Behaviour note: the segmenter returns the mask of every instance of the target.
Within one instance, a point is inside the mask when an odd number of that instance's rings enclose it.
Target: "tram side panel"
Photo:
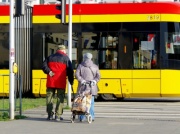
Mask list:
[[[98,84],[99,88],[99,94],[114,94],[117,98],[121,98],[121,97],[125,98],[142,97],[175,97],[180,96],[180,86],[179,81],[180,71],[178,70],[133,70],[133,80],[131,77],[132,73],[131,75],[132,70],[128,70],[124,71],[118,70],[120,71],[101,71],[102,77],[102,78]],[[42,70],[33,70],[32,73],[33,78],[32,81],[32,91],[34,96],[37,97],[44,97],[46,94],[46,74],[44,74]],[[0,96],[9,96],[9,76],[4,76],[0,75]],[[75,82],[73,86],[74,91],[76,94],[78,83],[76,79]],[[0,74],[2,74],[8,75],[9,74],[9,70],[0,70]],[[67,89],[66,92],[67,94]]]
[[[45,97],[46,95],[46,88],[47,90],[46,85],[46,79],[47,75],[45,74],[44,73],[42,70],[32,70],[32,92],[35,97]],[[77,80],[75,79],[73,87],[74,94],[75,93],[77,92],[77,88],[78,84]],[[67,87],[69,86],[66,86],[66,94],[67,92]]]
[[[132,96],[132,81],[131,77],[132,75],[131,70],[101,70],[101,79],[98,83],[99,90],[98,93],[99,95],[104,94],[113,94],[115,97],[120,98],[124,97],[128,98]],[[44,97],[46,94],[46,74],[44,74],[42,70],[33,70],[33,81],[33,89],[32,91],[35,97]],[[78,93],[77,92],[78,81],[75,79],[73,87],[74,93]],[[66,89],[66,94],[67,92],[67,87]]]
[[[99,92],[97,93],[102,94],[113,94],[119,97],[122,97],[121,87],[120,80],[118,76],[118,73],[119,71],[117,71],[109,73],[109,71],[104,71],[100,74],[102,75],[102,78],[99,83],[98,81]],[[45,97],[46,93],[46,74],[44,74],[42,70],[32,70],[32,88],[33,95],[36,97]],[[78,81],[75,79],[74,83],[73,88],[74,93],[77,93]],[[113,77],[112,73],[113,74],[117,74],[116,77]],[[67,92],[67,87],[66,89],[66,94]],[[123,74],[121,73],[119,73],[119,74]]]
[[[98,83],[99,90],[98,93],[99,95],[104,94],[112,94],[117,98],[124,98],[143,97],[161,97],[161,87],[163,92],[163,88],[160,77],[160,70],[101,70],[101,79]],[[39,97],[45,97],[46,93],[46,74],[44,74],[42,70],[33,70],[33,81],[33,92],[34,96]],[[78,81],[75,79],[73,87],[75,94],[77,91]],[[171,91],[167,89],[166,91],[171,93]],[[67,87],[66,89],[66,94],[67,92]]]
[[[9,70],[0,70],[0,95],[1,97],[5,96],[3,97],[8,97],[9,95],[9,83],[10,85],[9,80]]]
[[[161,96],[164,97],[179,97],[180,95],[180,83],[179,78],[180,74],[180,70],[161,70]]]
[[[132,97],[160,97],[161,85],[160,80],[161,82],[160,75],[160,70],[133,70],[132,82],[132,86],[133,90]]]

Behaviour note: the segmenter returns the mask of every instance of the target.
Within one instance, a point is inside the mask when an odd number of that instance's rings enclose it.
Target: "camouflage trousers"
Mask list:
[[[52,88],[48,88],[46,92],[46,99],[47,111],[48,115],[52,115],[53,111],[53,104],[55,96],[56,91],[57,91],[56,102],[55,115],[59,117],[63,114],[64,99],[65,97],[65,89],[58,89]]]

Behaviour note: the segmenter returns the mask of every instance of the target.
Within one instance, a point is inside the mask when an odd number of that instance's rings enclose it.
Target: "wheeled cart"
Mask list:
[[[81,90],[80,88],[78,95],[73,99],[72,107],[71,112],[72,110],[71,121],[73,124],[76,116],[77,115],[85,115],[87,119],[88,123],[92,123],[92,118],[90,114],[89,113],[91,105],[91,100],[92,96],[91,91],[91,87],[89,82],[88,82],[81,86]]]

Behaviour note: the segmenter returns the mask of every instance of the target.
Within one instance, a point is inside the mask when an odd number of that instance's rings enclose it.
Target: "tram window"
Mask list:
[[[96,48],[97,49],[98,48],[99,38],[97,34],[96,33],[88,32],[83,32],[82,35],[82,44],[81,48],[86,49],[91,49]]]
[[[97,65],[99,65],[98,60],[98,51],[90,49],[85,49],[82,51],[82,55],[83,55],[88,52],[92,54],[93,56],[92,61]]]
[[[9,37],[8,33],[0,33],[0,58],[1,56],[0,61],[0,68],[3,69],[8,69],[9,67]]]
[[[92,49],[96,49],[98,50],[100,48],[117,48],[118,37],[113,35],[118,32],[115,32],[112,36],[112,33],[102,32],[96,32],[94,33],[90,32],[88,33],[82,33],[82,40],[83,44],[82,48],[87,49],[91,48]]]
[[[53,54],[54,54],[54,49],[51,49],[50,47],[50,55]]]
[[[134,37],[133,40],[133,51],[135,51],[139,49],[139,41],[138,37]]]
[[[101,40],[102,40],[99,46],[102,49],[99,49],[99,53],[100,57],[99,61],[100,63],[100,69],[117,69],[117,48],[116,50],[118,43],[118,41],[117,32],[109,32],[105,33],[106,32],[102,33],[102,35]]]
[[[165,45],[166,55],[162,55],[161,58],[161,68],[174,69],[180,69],[180,33],[170,32],[172,33],[165,33]]]
[[[98,34],[90,32],[85,32],[83,33],[82,34],[82,48],[81,46],[82,51],[82,55],[81,56],[83,56],[83,54],[88,53],[86,52],[92,53],[93,57],[92,59],[94,63],[98,65],[99,64],[98,61],[98,47],[99,41],[100,39]]]
[[[157,68],[157,51],[155,49],[155,34],[147,33],[133,33],[135,34],[133,40],[133,68],[138,69],[152,69]]]
[[[56,38],[56,42],[58,43],[58,38]]]
[[[43,60],[50,55],[56,52],[58,45],[63,44],[66,46],[67,50],[67,55],[68,53],[68,33],[34,33],[33,42],[33,52],[32,50],[33,56],[33,63],[32,68],[35,69],[40,69],[42,65]],[[76,68],[77,60],[77,47],[76,49],[77,43],[77,37],[74,37],[73,35],[72,48],[72,63],[74,68]],[[45,35],[45,39],[44,37]]]
[[[100,50],[99,53],[100,57],[99,58],[100,65],[99,66],[100,69],[117,69],[117,52],[112,50],[107,50],[109,49],[105,50]]]
[[[82,33],[83,51],[82,54],[89,52],[93,54],[93,59],[92,59],[95,64],[99,65],[99,68],[102,69],[117,69],[117,47],[118,37],[113,36],[118,34],[116,33],[118,32],[113,33],[103,32],[90,33],[91,32],[87,33]]]

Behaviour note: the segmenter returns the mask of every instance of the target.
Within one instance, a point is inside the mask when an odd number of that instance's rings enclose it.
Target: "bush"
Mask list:
[[[8,112],[0,112],[0,121],[2,121],[9,120],[9,116]]]
[[[23,119],[28,118],[26,116],[22,115],[17,115],[16,114],[15,119]]]

